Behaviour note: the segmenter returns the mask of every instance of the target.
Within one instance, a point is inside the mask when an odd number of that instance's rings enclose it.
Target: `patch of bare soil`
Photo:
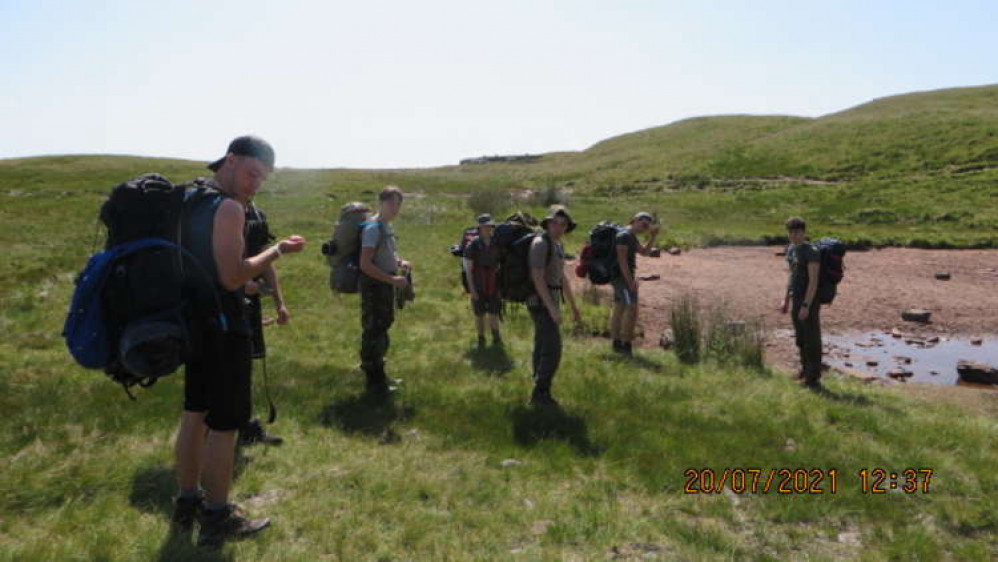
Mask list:
[[[822,326],[825,334],[899,330],[915,336],[978,337],[993,339],[998,332],[998,250],[929,250],[888,248],[876,250],[849,252],[846,257],[846,275],[834,304],[822,308]],[[733,317],[745,320],[761,320],[770,332],[767,345],[767,358],[771,364],[789,371],[797,368],[790,316],[779,312],[787,281],[787,265],[779,247],[720,247],[687,251],[677,256],[663,252],[660,258],[639,257],[638,277],[659,276],[654,280],[640,283],[641,321],[645,334],[642,345],[657,346],[661,332],[668,328],[671,305],[683,294],[693,294],[705,305],[724,305]],[[902,310],[916,308],[932,311],[931,322],[924,324],[902,321]],[[996,413],[990,400],[974,409]],[[913,390],[921,394],[954,390],[954,388]],[[949,272],[950,280],[937,280],[936,273]]]

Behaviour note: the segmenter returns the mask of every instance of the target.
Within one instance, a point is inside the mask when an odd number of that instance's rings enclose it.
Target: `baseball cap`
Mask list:
[[[222,166],[227,155],[231,153],[240,156],[249,156],[257,159],[271,169],[274,169],[275,159],[275,153],[273,147],[266,141],[259,137],[250,135],[244,135],[237,138],[230,142],[225,156],[209,164],[207,168],[213,171],[217,171]]]

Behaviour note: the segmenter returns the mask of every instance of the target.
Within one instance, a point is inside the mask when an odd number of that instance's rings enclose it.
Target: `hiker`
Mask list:
[[[821,258],[819,250],[806,240],[806,223],[802,218],[792,217],[785,222],[790,244],[787,249],[787,260],[789,268],[789,280],[780,311],[785,314],[790,310],[794,328],[801,366],[798,376],[804,386],[813,389],[820,389],[822,350],[820,319],[820,303],[817,297]]]
[[[366,378],[366,391],[373,395],[385,396],[394,391],[400,381],[390,378],[385,371],[385,357],[390,345],[388,332],[394,321],[396,308],[399,304],[397,290],[405,290],[411,287],[407,278],[411,273],[411,264],[397,256],[396,239],[391,223],[400,213],[404,197],[402,190],[396,186],[387,186],[380,192],[378,214],[364,224],[361,236],[360,271],[359,290],[361,294],[361,319],[362,323],[361,366]]]
[[[495,224],[490,214],[484,214],[477,217],[479,235],[465,247],[463,262],[467,280],[467,284],[472,304],[478,338],[478,349],[484,348],[486,343],[485,330],[487,324],[491,329],[493,345],[502,347],[503,343],[499,327],[501,310],[501,301],[498,288],[498,280],[499,248],[491,242]]]
[[[541,223],[544,233],[534,238],[529,251],[529,264],[535,293],[526,300],[534,325],[533,373],[534,385],[530,401],[532,406],[558,406],[557,401],[551,396],[551,383],[561,361],[562,344],[560,327],[562,323],[561,306],[562,294],[570,305],[575,322],[581,322],[581,316],[575,302],[568,277],[564,272],[565,253],[562,242],[562,237],[577,227],[565,207],[555,205]]]
[[[650,254],[659,231],[653,215],[646,212],[639,212],[632,217],[628,226],[620,230],[616,236],[615,246],[617,263],[619,274],[612,282],[614,293],[614,302],[611,320],[611,336],[613,340],[613,351],[629,356],[632,356],[632,342],[638,318],[638,280],[636,274],[636,253],[645,256]],[[643,246],[638,240],[638,235],[649,231],[649,237]]]
[[[244,288],[247,316],[252,331],[251,344],[251,358],[263,360],[266,372],[265,360],[266,356],[262,302],[262,296],[271,296],[274,302],[277,325],[284,325],[289,321],[290,315],[284,301],[278,276],[273,264],[269,264],[261,276],[247,282]],[[246,207],[245,220],[245,257],[257,256],[275,239],[269,229],[266,214],[250,201]],[[257,443],[272,445],[281,445],[284,439],[268,432],[259,418],[253,418],[241,426],[238,433],[240,445],[251,445]],[[276,414],[271,403],[272,418]]]
[[[183,530],[191,530],[196,519],[200,521],[199,546],[218,547],[226,540],[252,535],[268,526],[269,519],[246,519],[237,513],[236,506],[227,500],[232,482],[236,432],[249,418],[251,410],[251,332],[244,307],[244,288],[247,282],[262,275],[283,254],[301,252],[306,241],[297,235],[282,240],[255,256],[246,259],[244,234],[245,208],[274,168],[274,151],[267,142],[257,137],[243,136],[231,141],[225,156],[209,165],[215,177],[198,182],[201,187],[188,193],[183,224],[183,246],[215,283],[213,287],[203,283],[192,286],[195,316],[192,320],[192,329],[196,330],[199,351],[186,365],[184,386],[185,402],[175,448],[177,476],[180,492],[175,504],[172,521]],[[199,484],[204,487],[204,498],[199,488]]]

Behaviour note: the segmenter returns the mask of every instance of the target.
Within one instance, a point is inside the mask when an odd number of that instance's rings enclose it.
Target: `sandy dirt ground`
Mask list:
[[[899,330],[917,337],[980,337],[991,343],[998,339],[998,250],[927,250],[888,248],[849,252],[846,257],[846,274],[834,303],[821,311],[824,334],[848,334],[863,332]],[[638,277],[656,276],[660,278],[640,282],[641,325],[645,331],[641,346],[657,346],[661,333],[668,328],[670,308],[675,300],[685,294],[693,294],[705,305],[724,305],[734,318],[745,320],[761,320],[769,332],[766,357],[770,363],[791,372],[797,368],[790,317],[780,313],[779,307],[787,281],[787,265],[779,247],[722,247],[692,250],[675,256],[663,252],[660,258],[638,257]],[[902,321],[901,312],[912,307],[932,311],[931,323],[923,324]],[[936,280],[936,272],[948,272],[952,277],[949,281]],[[985,410],[998,414],[998,407],[987,400]],[[933,394],[932,390],[918,389],[922,394]],[[958,395],[962,389],[950,388]]]

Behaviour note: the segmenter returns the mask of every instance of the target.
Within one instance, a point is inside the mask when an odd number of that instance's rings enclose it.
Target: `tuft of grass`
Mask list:
[[[507,190],[493,187],[479,190],[472,193],[467,200],[467,205],[475,215],[487,213],[497,217],[512,207],[512,198],[511,193]]]
[[[752,369],[762,369],[764,365],[765,330],[760,321],[754,320],[746,321],[733,318],[725,305],[719,304],[700,314],[706,318],[703,334],[705,354],[723,364],[730,364]]]
[[[689,364],[695,364],[700,361],[703,330],[700,305],[697,299],[691,295],[682,295],[674,304],[670,313],[671,326],[673,333],[675,354],[682,363]]]
[[[677,299],[671,310],[673,348],[678,359],[684,364],[695,364],[705,359],[712,359],[719,364],[757,370],[764,370],[765,329],[761,322],[754,320],[746,321],[733,318],[724,303],[704,308],[695,296],[687,294]]]

